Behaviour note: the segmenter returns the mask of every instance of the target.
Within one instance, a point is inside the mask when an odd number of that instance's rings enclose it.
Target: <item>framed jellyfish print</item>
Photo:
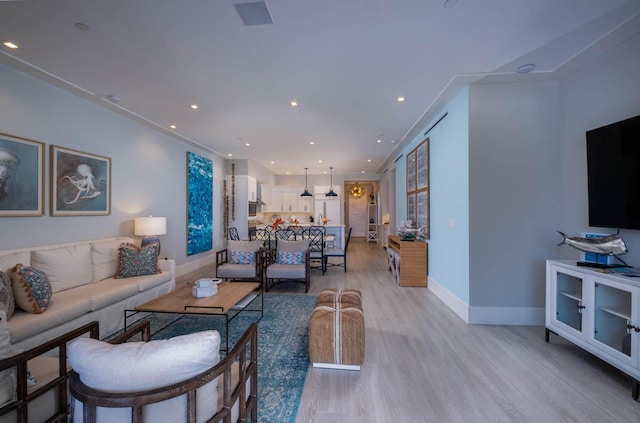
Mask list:
[[[0,134],[0,217],[23,216],[44,216],[44,156],[45,144],[40,142],[4,134]]]
[[[111,158],[65,148],[58,146],[50,145],[51,173],[50,182],[51,190],[50,194],[51,204],[50,215],[55,216],[84,216],[109,215],[111,211]]]

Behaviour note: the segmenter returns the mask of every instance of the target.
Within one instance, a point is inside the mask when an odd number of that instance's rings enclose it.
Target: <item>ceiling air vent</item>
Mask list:
[[[265,1],[260,2],[238,3],[234,5],[242,21],[245,26],[271,24],[273,23],[272,18]]]

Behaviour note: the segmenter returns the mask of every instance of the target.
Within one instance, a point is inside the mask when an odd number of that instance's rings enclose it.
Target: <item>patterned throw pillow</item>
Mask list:
[[[230,250],[231,256],[229,262],[231,264],[251,264],[255,263],[255,252],[251,251],[242,251]]]
[[[153,244],[140,248],[133,244],[126,243],[120,246],[119,251],[118,264],[116,278],[123,278],[160,273],[157,264],[158,257],[157,248],[157,244]]]
[[[45,273],[32,267],[25,266],[21,264],[17,264],[12,275],[12,288],[16,304],[23,310],[30,313],[37,314],[43,313],[49,305],[52,295],[52,290],[51,285]]]
[[[0,271],[0,311],[5,311],[7,320],[8,320],[13,316],[15,309],[15,301],[12,289],[12,286],[10,278],[4,272]]]
[[[278,263],[281,264],[294,265],[298,265],[303,264],[304,253],[300,251],[292,252],[294,251],[278,251]]]

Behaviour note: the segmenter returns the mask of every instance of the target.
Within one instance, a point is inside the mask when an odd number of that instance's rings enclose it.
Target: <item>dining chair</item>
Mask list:
[[[240,240],[239,234],[237,228],[235,227],[230,227],[228,230],[228,239],[231,240]]]
[[[262,242],[263,249],[267,249],[271,248],[271,233],[268,229],[254,228],[249,229],[249,239],[252,241],[257,240]]]
[[[309,241],[310,255],[310,261],[313,263],[319,263],[319,266],[311,265],[311,268],[320,269],[324,275],[325,271],[324,262],[325,240],[325,231],[317,227],[304,228],[301,234],[302,239]]]
[[[349,244],[353,227],[350,228],[348,234],[345,244],[344,249],[329,248],[325,250],[324,255],[324,267],[326,272],[327,267],[332,267],[339,266],[344,267],[344,271],[347,272],[347,251]],[[328,258],[340,258],[343,260],[339,263],[330,263]]]
[[[275,231],[275,234],[274,232],[276,242],[276,244],[278,240],[292,241],[296,240],[296,232],[292,229],[287,228],[283,228]]]

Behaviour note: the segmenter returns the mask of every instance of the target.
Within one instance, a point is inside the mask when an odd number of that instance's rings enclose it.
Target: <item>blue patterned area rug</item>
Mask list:
[[[262,423],[295,423],[297,413],[309,365],[308,348],[308,324],[315,302],[315,296],[303,295],[265,294],[264,299],[264,316],[258,323],[258,421]],[[176,319],[176,315],[154,314],[150,317],[154,339],[165,339],[175,336],[205,330],[218,329],[223,338],[221,344],[224,349],[224,319],[203,316],[186,316]],[[258,320],[259,313],[243,313],[229,323],[229,347],[232,348],[250,324]],[[248,308],[255,308],[255,304],[251,304]]]

